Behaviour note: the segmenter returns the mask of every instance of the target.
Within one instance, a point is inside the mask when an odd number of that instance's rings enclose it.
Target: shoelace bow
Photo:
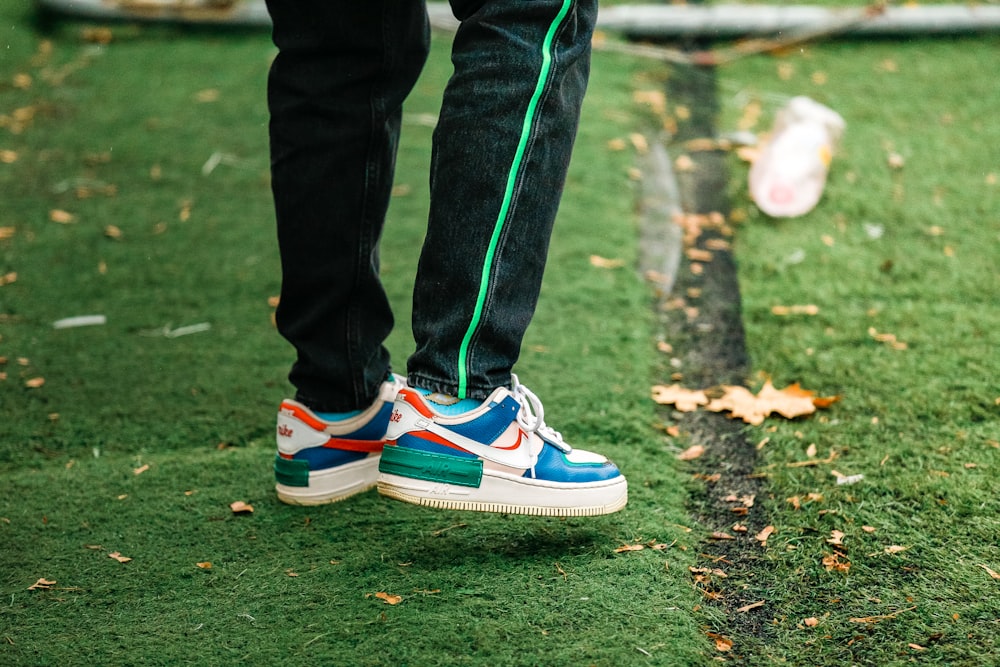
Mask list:
[[[544,421],[544,408],[541,401],[530,389],[519,383],[516,375],[512,374],[512,394],[521,406],[517,416],[517,422],[527,433],[536,432],[540,437],[565,453],[572,452],[571,446],[564,442],[561,433],[546,425]]]

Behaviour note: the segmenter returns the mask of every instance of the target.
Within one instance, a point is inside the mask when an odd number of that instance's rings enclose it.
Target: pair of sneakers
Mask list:
[[[394,375],[381,385],[376,402],[359,414],[337,421],[326,421],[298,401],[286,400],[280,406],[277,423],[276,488],[279,499],[289,504],[314,505],[338,501],[377,485],[381,495],[434,508],[548,516],[587,516],[607,514],[620,510],[627,503],[627,482],[617,467],[604,456],[570,447],[558,432],[545,425],[542,402],[514,376],[511,389],[499,388],[475,408],[451,415],[440,396],[429,396],[406,386],[404,379]]]

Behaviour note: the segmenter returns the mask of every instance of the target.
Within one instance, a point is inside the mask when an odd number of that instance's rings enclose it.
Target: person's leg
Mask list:
[[[400,127],[402,102],[413,86],[426,58],[430,38],[423,0],[267,0],[278,52],[268,80],[272,177],[282,271],[282,290],[276,318],[279,330],[298,352],[290,376],[298,400],[285,400],[278,411],[274,468],[278,498],[287,503],[312,505],[340,500],[373,486],[392,404],[402,380],[388,375],[389,361],[383,342],[394,321],[379,279],[378,245],[389,200]]]
[[[417,347],[408,364],[409,382],[415,386],[463,398],[484,399],[496,388],[510,385],[510,374],[536,305],[552,227],[564,183],[589,71],[590,43],[597,10],[597,0],[452,0],[452,9],[461,22],[453,44],[454,73],[448,84],[434,137],[429,225],[415,286],[413,326]]]
[[[402,102],[413,86],[426,59],[430,36],[425,6],[421,0],[365,0],[361,2],[326,0],[267,0],[278,54],[272,66],[268,83],[272,176],[283,284],[277,314],[278,331],[297,349],[297,359],[289,376],[300,401],[314,410],[340,412],[365,408],[372,403],[389,370],[389,355],[382,344],[394,324],[390,308],[379,279],[378,245],[389,200],[400,127]]]
[[[379,493],[402,501],[438,508],[554,516],[596,516],[620,510],[627,503],[627,482],[617,467],[604,456],[572,448],[545,422],[542,402],[511,374],[538,297],[552,227],[564,183],[588,73],[591,34],[596,17],[596,0],[451,0],[456,16],[462,21],[453,46],[454,75],[448,85],[434,139],[429,230],[420,261],[414,299],[414,332],[418,348],[407,364],[412,389],[400,389],[387,428],[378,481]]]

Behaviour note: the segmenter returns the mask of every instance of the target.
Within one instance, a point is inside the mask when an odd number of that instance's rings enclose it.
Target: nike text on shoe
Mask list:
[[[617,467],[603,456],[567,446],[560,434],[544,424],[542,402],[514,377],[512,391],[501,387],[476,409],[454,416],[441,415],[418,392],[403,388],[396,398],[386,434],[386,445],[379,465],[378,492],[401,501],[437,508],[546,516],[588,516],[608,514],[622,509],[627,501],[627,481]]]
[[[328,421],[321,418],[301,403],[288,399],[282,402],[277,419],[277,452],[274,462],[277,496],[282,502],[298,505],[317,505],[338,501],[371,488],[377,481],[379,457],[383,447],[383,439],[396,394],[406,383],[401,377],[392,375],[381,387],[377,398],[371,406],[359,414],[344,420]]]

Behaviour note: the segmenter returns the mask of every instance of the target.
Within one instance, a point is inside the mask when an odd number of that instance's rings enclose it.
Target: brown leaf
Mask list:
[[[212,563],[207,561],[203,561],[205,562],[198,562],[196,563],[196,567],[203,569],[211,569],[212,567]]]
[[[45,383],[45,379],[42,377],[35,377],[25,381],[25,386],[29,388],[37,388],[42,387]]]
[[[755,540],[761,543],[761,546],[766,546],[769,538],[775,531],[774,525],[768,525],[758,533],[755,536]]]
[[[826,570],[829,571],[848,572],[851,566],[850,561],[840,561],[840,557],[845,555],[839,552],[833,552],[835,553],[823,557],[822,562]]]
[[[642,544],[631,544],[629,545],[623,545],[615,549],[615,553],[619,553],[635,551],[643,550],[646,547]]]
[[[727,533],[720,531],[715,531],[710,534],[710,539],[721,540],[732,540],[737,539]]]
[[[133,474],[138,475],[142,474],[150,469],[150,464],[145,464],[137,468],[133,469]]]
[[[891,545],[884,548],[884,553],[891,555],[905,551],[911,548],[907,546]]]
[[[811,617],[804,619],[803,623],[808,627],[814,627],[818,625],[819,621],[816,617]]]
[[[842,531],[838,530],[831,530],[831,537],[826,540],[827,543],[840,546],[843,545],[843,540],[845,535]]]
[[[8,273],[0,275],[0,286],[11,284],[17,281],[18,276],[17,272],[8,272]]]
[[[383,592],[376,592],[374,597],[384,600],[386,604],[393,605],[399,604],[403,598],[398,595],[394,595]]]
[[[731,650],[734,642],[726,636],[710,632],[706,635],[714,641],[716,649],[721,652],[727,652]]]
[[[61,224],[69,224],[75,222],[76,219],[74,215],[64,210],[58,209],[54,209],[49,211],[49,219],[53,222]]]
[[[705,451],[705,446],[695,444],[677,455],[678,460],[689,461],[694,460],[702,456]]]
[[[125,563],[130,562],[133,558],[123,556],[117,551],[109,554],[109,557],[121,563]]]
[[[604,269],[614,269],[623,267],[625,264],[624,260],[620,259],[611,259],[596,255],[591,255],[589,259],[592,266]]]
[[[106,237],[117,240],[123,238],[123,233],[121,229],[115,225],[110,224],[105,227],[104,233]]]
[[[982,564],[978,565],[987,572],[992,579],[996,580],[1000,580],[1000,574],[999,574],[987,566]]]
[[[16,227],[12,226],[0,226],[0,240],[4,240],[12,238],[16,233]]]
[[[243,501],[235,501],[228,506],[234,514],[253,513],[254,509],[253,506]]]
[[[50,588],[57,583],[55,580],[50,580],[43,578],[39,578],[36,582],[27,588],[27,590],[46,590]]]
[[[672,405],[681,412],[689,412],[694,410],[700,405],[705,405],[710,402],[704,391],[698,390],[689,390],[675,384],[670,386],[656,385],[652,387],[652,398],[656,403],[666,405]]]
[[[746,605],[737,609],[737,612],[744,613],[753,609],[761,607],[765,605],[766,601],[765,600],[762,600]]]

